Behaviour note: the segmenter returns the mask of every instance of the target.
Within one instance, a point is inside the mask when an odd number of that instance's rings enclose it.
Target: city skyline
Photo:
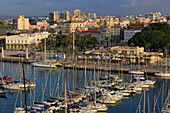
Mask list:
[[[80,9],[82,12],[95,13],[99,16],[106,15],[116,16],[117,15],[125,15],[132,14],[134,15],[160,11],[163,15],[170,15],[170,7],[168,7],[170,3],[170,1],[168,0],[164,0],[163,2],[160,0],[141,0],[143,1],[137,0],[125,0],[121,1],[111,0],[103,1],[105,0],[92,0],[94,1],[86,0],[87,1],[79,0],[56,0],[58,1],[50,0],[35,0],[37,1],[29,0],[30,1],[22,0],[14,0],[16,1],[8,0],[4,0],[6,1],[1,1],[0,8],[0,16],[15,16],[19,15],[32,16],[48,16],[48,13],[54,11],[70,11],[73,15],[73,10],[76,9]]]

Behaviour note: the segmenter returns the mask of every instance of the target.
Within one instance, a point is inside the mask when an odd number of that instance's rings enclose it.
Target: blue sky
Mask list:
[[[75,8],[79,9],[84,12],[95,13],[98,15],[121,15],[134,14],[138,14],[142,13],[142,14],[146,13],[159,11],[164,14],[169,15],[170,15],[170,0],[4,0],[0,0],[0,16],[15,16],[23,14],[23,15],[28,16],[48,16],[48,13],[52,11],[69,11],[72,13]]]

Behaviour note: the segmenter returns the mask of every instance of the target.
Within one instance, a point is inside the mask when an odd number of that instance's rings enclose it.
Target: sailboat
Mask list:
[[[167,72],[168,67],[167,66],[167,49],[166,52],[166,67],[165,72],[157,73],[155,73],[155,76],[166,77],[170,77],[170,73]]]
[[[0,97],[3,96],[5,96],[6,92],[1,90],[0,91]]]
[[[51,63],[52,62],[47,62],[46,59],[46,37],[45,39],[44,46],[45,44],[44,53],[44,61],[40,62],[36,62],[32,63],[31,62],[32,66],[38,67],[49,68],[56,68],[56,65]]]

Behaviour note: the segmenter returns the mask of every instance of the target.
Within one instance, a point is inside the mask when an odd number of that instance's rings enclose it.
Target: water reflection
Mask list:
[[[32,105],[34,101],[42,102],[41,101],[43,97],[45,99],[43,100],[49,99],[50,95],[52,97],[58,97],[63,94],[64,90],[64,77],[66,77],[66,82],[67,90],[69,90],[73,91],[76,87],[81,88],[83,88],[85,83],[85,73],[83,70],[71,69],[58,68],[54,70],[54,69],[35,68],[28,64],[24,65],[26,72],[26,78],[32,80],[33,82],[35,77],[36,88],[30,90],[29,88],[27,91],[27,101],[28,105]],[[155,109],[155,112],[159,112],[158,107],[161,108],[162,106],[162,100],[165,100],[166,95],[167,95],[170,84],[167,84],[170,82],[170,78],[160,78],[152,76],[148,76],[149,79],[156,80],[156,84],[151,86],[149,87],[151,88],[146,88],[145,97],[145,107],[146,111]],[[117,112],[122,113],[132,113],[136,112],[139,103],[141,98],[141,110],[143,110],[143,102],[144,102],[142,94],[143,94],[143,90],[142,92],[138,92],[130,97],[129,97],[117,102],[118,103],[111,105],[107,105],[111,107],[106,111],[109,113]],[[23,102],[21,105],[21,100],[24,100],[24,92],[22,91],[8,91],[6,95],[6,98],[0,98],[0,112],[6,112],[4,113],[10,112],[8,113],[12,112],[15,106],[23,106]],[[13,63],[1,62],[0,69],[3,71],[1,72],[3,76],[8,75],[12,75],[10,76],[14,77],[16,76],[16,72],[18,69],[18,63]],[[94,78],[94,72],[92,71],[87,71],[87,86],[91,86],[93,78]],[[98,78],[99,80],[99,76],[107,76],[111,73],[109,72],[105,72],[97,71],[95,75],[97,80]],[[131,79],[131,75],[123,73],[121,73],[120,77],[125,81],[130,81]],[[154,109],[154,105],[156,98],[158,102],[158,104]],[[161,90],[161,95],[159,98],[158,95]],[[113,72],[112,72],[111,75],[118,74]],[[42,87],[42,83],[44,87],[43,89]],[[44,93],[42,93],[42,90],[44,90]],[[163,99],[162,97],[163,94]]]

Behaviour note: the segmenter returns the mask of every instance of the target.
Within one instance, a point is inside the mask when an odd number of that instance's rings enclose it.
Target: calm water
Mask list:
[[[50,95],[50,77],[51,79],[51,96],[55,97],[64,93],[64,77],[62,76],[66,76],[67,80],[67,90],[73,90],[73,80],[74,82],[74,87],[84,87],[84,71],[75,71],[67,69],[59,68],[50,72],[48,69],[35,68],[35,80],[36,86],[34,91],[34,89],[30,90],[27,91],[27,105],[30,105],[30,101],[32,106],[32,104],[35,97],[35,101],[39,101],[39,103],[42,99],[42,85],[45,92],[44,93],[44,100],[45,100],[49,99]],[[170,87],[170,79],[166,79],[156,78],[152,76],[149,76],[149,78],[156,81],[154,88],[150,88],[146,91],[145,100],[146,104],[145,108],[147,113],[149,109],[150,110],[153,111],[153,101],[155,96],[155,100],[158,98],[158,103],[155,108],[156,112],[157,113],[160,111],[162,103],[162,89],[164,83],[164,90],[163,94],[164,100]],[[140,99],[142,96],[141,105],[141,113],[143,109],[143,90],[141,94],[136,94],[131,97],[124,99],[119,103],[110,107],[107,112],[108,113],[136,113],[136,111],[138,107]],[[15,106],[17,107],[25,105],[24,104],[24,92],[22,91],[8,91],[6,95],[6,98],[0,98],[0,113],[12,113]],[[17,80],[19,80],[19,76],[22,76],[21,71],[22,73],[21,67],[18,63],[14,63],[0,62],[0,71],[3,76],[7,75],[11,76]],[[26,78],[31,79],[33,82],[34,76],[34,69],[31,65],[27,64],[24,64]],[[121,72],[121,77],[122,77],[124,81],[130,80],[131,76],[128,74],[122,74]],[[87,71],[87,79],[89,86],[90,84],[90,75],[94,75],[92,71]],[[109,73],[105,72],[102,73],[96,72],[96,78],[97,80],[98,75],[103,76],[107,75]],[[160,96],[158,97],[158,95],[160,91]],[[35,95],[34,97],[34,93],[35,91]],[[73,75],[74,72],[74,77]],[[114,74],[116,73],[111,73]]]

